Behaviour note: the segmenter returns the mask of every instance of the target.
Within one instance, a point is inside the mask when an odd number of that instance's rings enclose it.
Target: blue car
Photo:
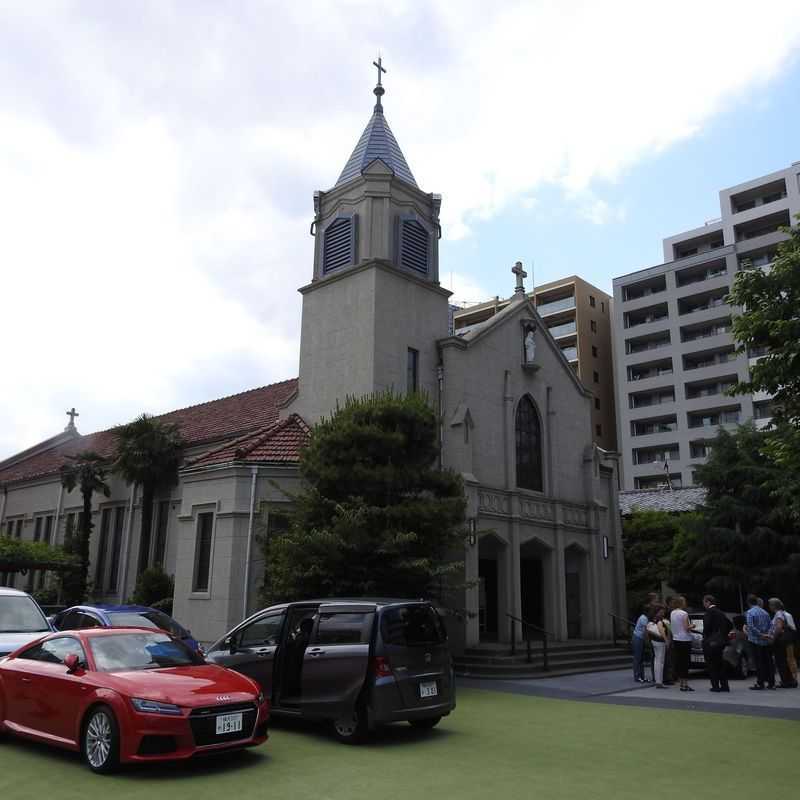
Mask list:
[[[115,605],[100,604],[74,606],[58,613],[52,619],[53,629],[60,631],[86,629],[96,627],[140,627],[160,629],[168,632],[180,639],[193,650],[202,654],[200,644],[192,637],[190,632],[165,613],[159,610],[139,605]]]

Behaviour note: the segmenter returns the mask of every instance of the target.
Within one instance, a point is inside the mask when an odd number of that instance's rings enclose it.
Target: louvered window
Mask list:
[[[427,274],[428,270],[429,250],[429,235],[426,229],[417,221],[413,219],[401,220],[400,235],[400,262],[402,266],[423,273]]]
[[[344,266],[354,263],[355,235],[355,216],[349,216],[338,218],[328,225],[324,231],[323,246],[323,273],[327,273]]]

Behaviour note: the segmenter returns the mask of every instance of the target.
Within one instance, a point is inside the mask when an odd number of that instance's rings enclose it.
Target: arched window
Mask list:
[[[516,433],[516,464],[517,486],[521,488],[543,491],[542,453],[542,445],[541,426],[538,414],[531,398],[526,395],[521,400],[517,408],[515,429]]]

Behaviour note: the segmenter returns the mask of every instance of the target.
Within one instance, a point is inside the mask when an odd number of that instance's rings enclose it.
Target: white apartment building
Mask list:
[[[800,211],[800,161],[793,166],[720,191],[720,218],[695,229],[664,239],[664,263],[613,279],[614,349],[617,426],[625,490],[659,488],[669,480],[673,487],[693,485],[694,468],[705,461],[719,426],[734,426],[751,418],[766,425],[771,415],[769,396],[728,396],[725,391],[739,379],[745,379],[757,353],[738,354],[731,333],[731,319],[736,310],[724,302],[738,270],[753,267],[766,267],[772,262],[778,243],[788,237],[778,228],[797,223],[796,216]]]

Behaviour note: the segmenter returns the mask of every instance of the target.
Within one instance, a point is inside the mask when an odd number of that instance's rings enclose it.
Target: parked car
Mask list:
[[[109,605],[101,604],[75,606],[68,608],[52,617],[53,629],[58,631],[87,629],[95,627],[141,627],[165,630],[181,640],[192,649],[202,653],[201,645],[192,637],[190,632],[168,615],[160,610],[138,605]]]
[[[184,759],[194,755],[253,746],[266,741],[270,705],[255,681],[216,665],[207,664],[200,655],[166,632],[139,628],[96,628],[62,633],[52,633],[0,660],[0,731],[80,752],[87,765],[95,772],[110,772],[120,763]]]
[[[751,654],[745,637],[741,636],[729,642],[723,653],[723,659],[730,674],[737,678],[746,679],[750,673],[755,671],[754,666],[751,662]],[[690,655],[690,669],[706,670],[706,662],[702,644],[703,623],[704,613],[689,613],[690,622],[694,625],[695,632]],[[725,612],[733,622],[735,614]]]
[[[356,599],[331,599],[276,605],[257,612],[210,647],[206,658],[256,679],[271,702],[272,714],[328,721],[340,742],[357,742],[376,726],[403,720],[418,728],[432,728],[455,708],[455,687],[453,667],[444,624],[433,605],[423,601]]]
[[[25,644],[39,638],[52,630],[48,621],[38,604],[29,594],[16,589],[5,587],[0,587],[0,657],[6,656]]]

